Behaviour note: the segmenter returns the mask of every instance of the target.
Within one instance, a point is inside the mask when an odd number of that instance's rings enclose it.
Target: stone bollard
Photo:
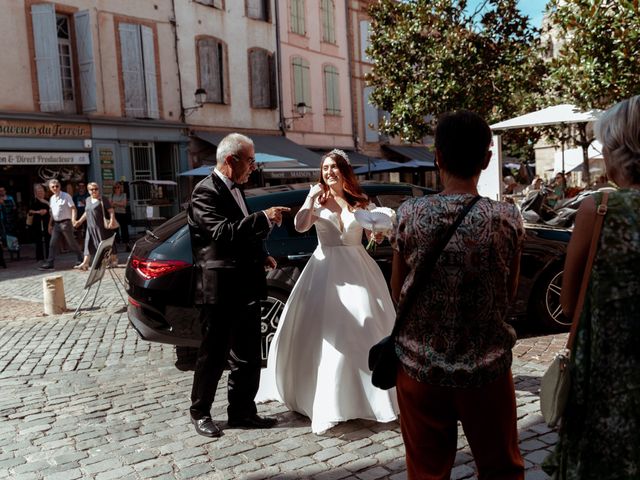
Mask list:
[[[66,312],[66,303],[64,290],[63,277],[61,276],[51,276],[43,278],[44,308],[44,313],[47,315],[54,315],[61,314]]]

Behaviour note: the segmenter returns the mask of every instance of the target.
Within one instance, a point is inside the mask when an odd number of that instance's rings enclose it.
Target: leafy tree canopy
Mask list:
[[[638,0],[551,0],[547,8],[550,21],[550,27],[561,43],[559,54],[551,60],[545,89],[553,105],[560,98],[585,110],[595,108],[604,109],[621,100],[640,93],[640,15]]]
[[[433,131],[434,119],[443,112],[464,108],[476,111],[491,123],[523,113],[533,108],[536,94],[541,92],[544,64],[536,52],[538,33],[517,9],[516,0],[486,0],[476,12],[467,13],[467,0],[379,0],[370,7],[372,22],[369,54],[375,65],[366,80],[374,87],[372,101],[391,115],[379,126],[382,133],[398,136],[410,141],[417,141]]]

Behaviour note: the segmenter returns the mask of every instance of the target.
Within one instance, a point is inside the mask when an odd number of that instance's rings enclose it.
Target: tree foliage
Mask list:
[[[640,93],[640,13],[637,0],[551,0],[547,8],[550,22],[550,27],[561,41],[559,55],[552,59],[549,66],[549,74],[546,80],[546,90],[552,102],[557,103],[558,97],[585,110],[596,108],[604,109],[623,99]]]
[[[492,123],[524,112],[534,107],[535,94],[541,92],[541,79],[544,73],[544,65],[536,51],[537,31],[529,25],[527,17],[521,15],[514,0],[485,0],[480,11],[467,13],[467,0],[379,0],[370,7],[372,30],[368,52],[374,63],[372,71],[367,77],[368,83],[374,87],[372,99],[378,107],[390,113],[380,127],[382,133],[399,136],[406,140],[416,141],[431,133],[437,116],[446,111],[465,108],[475,111]]]
[[[640,13],[637,0],[551,0],[547,8],[552,37],[560,40],[560,51],[550,62],[548,75],[545,80],[545,90],[548,104],[556,104],[564,101],[575,105],[583,110],[604,109],[621,100],[640,93]],[[571,141],[583,148],[583,177],[586,183],[591,183],[588,161],[588,147],[594,139],[592,130],[585,124],[575,126]]]

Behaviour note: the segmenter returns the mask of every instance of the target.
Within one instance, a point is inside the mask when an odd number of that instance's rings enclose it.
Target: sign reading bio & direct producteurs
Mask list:
[[[65,165],[69,164],[78,165],[88,165],[90,162],[89,154],[81,152],[0,152],[0,165]]]

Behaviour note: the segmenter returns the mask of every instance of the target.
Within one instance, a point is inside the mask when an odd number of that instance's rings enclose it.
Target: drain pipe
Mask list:
[[[183,95],[183,90],[182,86],[180,57],[178,48],[178,44],[177,21],[175,0],[171,0],[172,12],[172,18],[168,21],[173,25],[174,33],[174,48],[176,60],[177,67],[177,74],[178,84],[180,95],[179,94],[180,104],[180,119],[182,123],[186,123],[186,118],[184,106]]]
[[[282,79],[281,48],[280,27],[279,4],[279,0],[274,0],[275,4],[275,17],[276,37],[276,41],[277,85],[279,120],[279,126],[283,136],[286,136],[286,127],[283,110],[282,89]]]
[[[358,104],[358,100],[356,95],[354,95],[355,89],[355,77],[356,71],[354,57],[352,48],[355,48],[355,31],[351,22],[349,11],[349,0],[345,0],[345,11],[347,42],[347,54],[349,78],[350,98],[352,99],[351,103],[352,131],[354,149],[357,153],[359,150],[359,144],[358,125],[356,115]],[[351,42],[349,38],[351,35]]]

